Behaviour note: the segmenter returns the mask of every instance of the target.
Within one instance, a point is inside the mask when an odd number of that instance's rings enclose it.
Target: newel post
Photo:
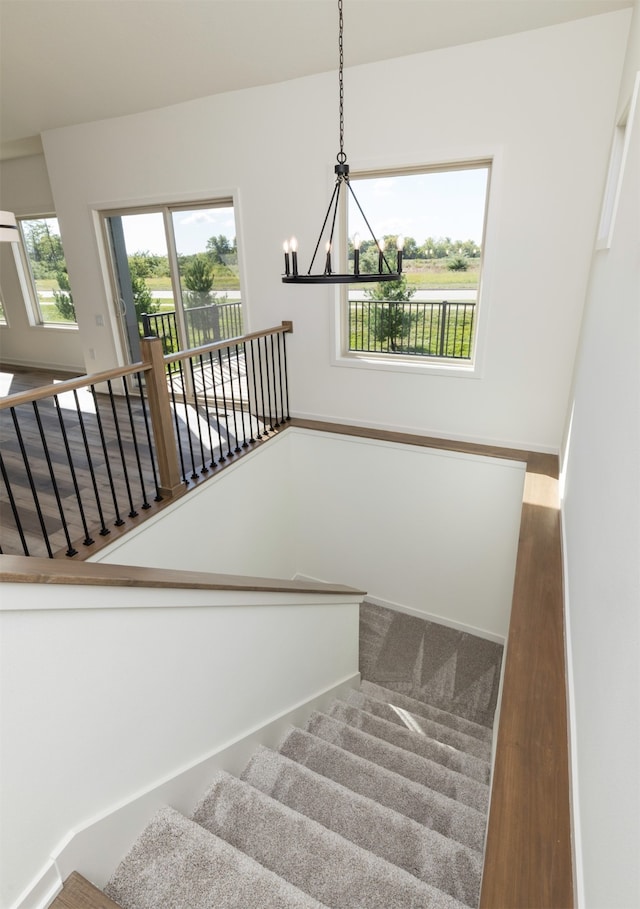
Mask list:
[[[182,494],[186,488],[181,479],[173,427],[173,421],[166,378],[163,352],[161,339],[156,337],[145,337],[140,342],[142,359],[145,364],[150,364],[151,368],[145,371],[150,415],[158,465],[160,494],[170,498]]]

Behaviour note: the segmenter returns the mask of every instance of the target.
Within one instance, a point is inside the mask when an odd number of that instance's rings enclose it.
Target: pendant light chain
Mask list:
[[[345,164],[347,157],[344,151],[344,84],[343,71],[344,63],[343,40],[343,0],[338,0],[339,20],[339,122],[340,150],[337,159],[340,164]]]
[[[339,24],[339,150],[334,171],[336,178],[333,191],[315,247],[307,274],[298,274],[298,245],[295,236],[283,243],[285,266],[285,273],[282,277],[283,283],[308,284],[353,284],[367,282],[376,283],[399,280],[402,273],[402,248],[398,246],[396,270],[393,270],[384,253],[384,245],[377,240],[351,185],[349,178],[349,167],[344,149],[344,71],[343,24],[343,0],[338,0]],[[340,192],[344,185],[357,207],[368,229],[374,244],[378,251],[378,271],[360,271],[360,247],[354,243],[354,272],[334,273],[332,265],[333,242],[340,202]],[[313,273],[313,267],[320,248],[321,241],[327,236],[325,262],[323,273]]]

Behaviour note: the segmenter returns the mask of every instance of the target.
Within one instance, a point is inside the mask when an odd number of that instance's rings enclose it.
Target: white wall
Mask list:
[[[8,325],[0,325],[0,361],[4,364],[32,366],[44,365],[77,373],[84,373],[84,361],[80,331],[64,327],[30,326],[10,244],[2,243],[0,247],[0,285]],[[51,214],[55,212],[44,156],[36,155],[0,162],[0,197],[2,209],[11,211],[20,216],[37,216]]]
[[[208,479],[204,484],[91,558],[90,561],[129,565],[140,565],[263,577],[292,578],[298,569],[297,542],[293,530],[296,525],[297,506],[291,494],[290,480],[292,467],[290,438],[288,431],[225,469],[219,476]]]
[[[328,200],[336,151],[336,77],[334,73],[203,99],[143,114],[47,132],[42,138],[82,330],[83,351],[96,348],[95,369],[113,366],[118,354],[109,336],[113,313],[103,285],[92,211],[109,206],[202,199],[235,191],[242,274],[251,328],[261,328],[293,318],[296,333],[289,339],[292,406],[296,413],[533,448],[559,450],[571,372],[608,149],[608,140],[630,14],[628,10],[493,40],[346,69],[346,146],[352,168],[429,164],[472,156],[497,155],[489,217],[484,304],[487,330],[481,378],[469,379],[340,368],[332,364],[331,294],[326,289],[285,287],[280,282],[282,239],[295,231],[305,252],[311,250]],[[105,327],[96,326],[96,316],[103,316]]]
[[[358,649],[358,597],[171,590],[116,587],[106,588],[49,585],[44,598],[42,585],[8,584],[4,586],[0,620],[0,674],[3,733],[0,748],[2,771],[0,794],[2,875],[0,905],[10,907],[70,831],[233,742],[357,673]]]
[[[92,561],[281,577],[299,575],[360,588],[377,601],[499,640],[506,638],[510,613],[524,478],[524,464],[290,428],[283,434],[177,504],[96,555]]]
[[[580,905],[588,909],[629,909],[640,904],[640,568],[640,110],[637,80],[634,124],[628,128],[628,153],[611,247],[594,253],[564,452],[565,496],[563,505],[569,633],[569,651],[573,696],[573,749],[574,793],[577,825]],[[640,6],[636,3],[618,108],[620,115],[630,100],[640,69]]]

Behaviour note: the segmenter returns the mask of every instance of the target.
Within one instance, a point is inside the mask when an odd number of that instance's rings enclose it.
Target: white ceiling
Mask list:
[[[203,96],[337,69],[337,0],[0,0],[0,158],[39,152],[39,135],[43,130],[153,109]],[[345,67],[508,34],[631,7],[634,0],[344,0]]]

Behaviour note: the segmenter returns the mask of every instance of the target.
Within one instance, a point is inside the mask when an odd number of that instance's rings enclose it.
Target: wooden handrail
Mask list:
[[[93,374],[89,374],[28,390],[29,391],[20,392],[0,398],[0,410],[6,409],[61,394],[91,385],[97,385],[115,379],[149,370],[151,365],[140,362],[124,367],[119,367]]]
[[[239,591],[334,595],[341,594],[364,596],[366,592],[344,585],[311,581],[250,577],[226,574],[95,563],[52,560],[45,558],[5,555],[0,555],[0,583],[15,583],[125,587]],[[16,609],[20,609],[20,604],[15,604]],[[6,603],[4,609],[12,607]]]
[[[242,335],[234,338],[230,338],[204,345],[199,347],[181,351],[171,354],[165,355],[164,360],[167,365],[182,359],[197,357],[218,350],[238,344],[277,334],[293,333],[293,323],[290,321],[283,321],[280,326],[270,328]]]

